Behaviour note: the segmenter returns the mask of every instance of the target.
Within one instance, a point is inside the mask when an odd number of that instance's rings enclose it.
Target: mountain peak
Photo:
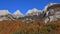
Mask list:
[[[7,10],[0,10],[0,15],[4,15],[9,14],[11,13]]]
[[[35,8],[31,9],[35,12],[39,10]]]
[[[19,11],[21,10],[17,10],[12,14],[14,18],[17,18],[25,16]]]
[[[26,14],[36,12],[38,12],[38,9],[34,8],[29,10],[28,10]]]
[[[42,11],[35,8],[32,9],[27,11],[26,16],[30,16],[37,15],[38,16],[41,12],[42,14]]]
[[[24,15],[19,11],[21,10],[17,10],[12,14],[15,15]]]

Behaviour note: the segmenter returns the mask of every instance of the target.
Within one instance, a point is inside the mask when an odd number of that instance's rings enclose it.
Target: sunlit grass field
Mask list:
[[[45,23],[42,21],[32,21],[28,23],[20,21],[21,20],[3,20],[5,21],[0,21],[0,34],[60,34],[60,21],[59,20],[54,22]]]

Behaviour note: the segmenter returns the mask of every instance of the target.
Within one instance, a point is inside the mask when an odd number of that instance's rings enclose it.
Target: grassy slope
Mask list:
[[[45,25],[45,23],[41,21],[37,21],[37,20],[29,23],[25,23],[18,20],[4,20],[6,21],[1,21],[0,24],[0,34],[59,34],[60,32],[60,21],[58,21],[47,23]]]

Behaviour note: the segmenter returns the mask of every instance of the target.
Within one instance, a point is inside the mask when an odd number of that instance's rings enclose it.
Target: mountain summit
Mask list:
[[[19,11],[21,10],[17,10],[13,13],[13,17],[20,18],[18,17],[23,17],[24,15]]]
[[[11,13],[7,10],[0,10],[0,16],[9,14]]]
[[[19,11],[21,10],[17,10],[12,14],[15,15],[24,15]]]
[[[37,15],[41,13],[41,10],[39,10],[35,8],[32,9],[27,11],[26,15],[28,16],[33,15]]]
[[[35,8],[34,8],[30,10],[28,10],[26,14],[35,12],[39,11]]]

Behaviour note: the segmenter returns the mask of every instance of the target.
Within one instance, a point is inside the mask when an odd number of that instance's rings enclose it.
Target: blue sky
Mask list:
[[[6,10],[4,9],[8,10],[12,13],[17,10],[20,10],[24,15],[27,11],[28,10],[34,8],[36,8],[40,10],[42,10],[45,6],[46,5],[51,2],[55,2],[53,3],[57,2],[55,3],[60,3],[60,0],[0,0],[0,10]]]

